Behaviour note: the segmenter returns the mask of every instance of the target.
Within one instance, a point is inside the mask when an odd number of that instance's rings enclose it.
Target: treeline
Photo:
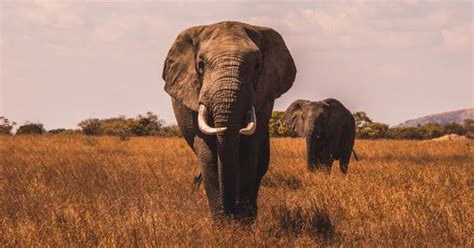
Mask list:
[[[165,125],[165,121],[161,119],[156,115],[148,111],[145,115],[139,115],[134,118],[129,118],[122,116],[104,119],[98,119],[96,118],[83,120],[78,125],[79,129],[54,129],[46,131],[42,123],[26,123],[18,127],[15,133],[13,131],[16,123],[0,116],[0,135],[43,135],[70,134],[103,135],[116,136],[121,139],[125,140],[133,136],[156,136],[177,137],[182,135],[177,125]],[[436,123],[432,123],[416,127],[403,128],[397,127],[390,128],[388,124],[375,122],[364,112],[353,113],[356,123],[356,137],[360,139],[433,139],[448,134],[464,135],[469,138],[474,138],[474,120],[470,119],[465,120],[464,125],[453,123],[442,126]],[[274,111],[269,122],[269,129],[271,137],[297,137],[296,133],[288,129],[281,120],[284,114],[284,111]]]
[[[436,123],[429,123],[424,125],[420,125],[416,127],[394,127],[390,128],[387,124],[376,122],[369,118],[365,112],[357,112],[353,113],[356,123],[356,137],[360,139],[408,139],[417,140],[437,138],[449,134],[463,135],[469,138],[474,138],[474,119],[468,119],[464,120],[464,126],[456,123],[451,123],[442,126]]]
[[[151,112],[148,112],[144,115],[139,115],[134,118],[128,118],[124,116],[102,119],[92,118],[81,121],[78,125],[79,129],[54,129],[46,131],[42,123],[32,123],[28,122],[18,128],[14,134],[13,131],[16,123],[4,117],[0,117],[0,135],[41,135],[72,134],[99,135],[117,136],[121,139],[127,139],[132,136],[163,136],[174,137],[181,136],[181,133],[179,129],[176,125],[165,125],[165,121],[161,119],[156,115]]]
[[[355,112],[353,114],[356,124],[356,138],[361,139],[411,139],[415,140],[430,139],[440,137],[444,135],[451,134],[463,135],[469,138],[474,138],[474,120],[468,119],[464,121],[464,125],[460,125],[456,123],[452,123],[442,126],[436,123],[431,123],[416,127],[406,127],[408,128],[394,127],[390,128],[388,124],[376,122],[369,118],[365,112]],[[288,129],[285,124],[281,122],[284,112],[282,111],[273,111],[269,124],[270,135],[273,137],[295,137],[297,134]]]

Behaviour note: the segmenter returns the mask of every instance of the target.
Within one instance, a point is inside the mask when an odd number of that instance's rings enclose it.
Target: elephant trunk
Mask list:
[[[201,104],[198,115],[198,125],[202,133],[216,136],[218,163],[218,179],[220,199],[224,216],[233,215],[236,211],[237,190],[238,186],[239,154],[240,135],[253,135],[255,131],[257,121],[253,105],[254,99],[252,88],[245,82],[241,76],[242,59],[235,57],[226,57],[221,59],[215,65],[215,70],[213,74],[208,80],[212,80],[200,100]]]
[[[212,104],[212,118],[216,128],[227,128],[222,132],[217,133],[218,173],[220,193],[224,215],[234,214],[237,194],[239,158],[239,153],[240,131],[244,125],[246,116],[248,112],[248,92],[242,88],[242,83],[234,79],[227,79],[216,84],[216,90],[213,95],[214,102]]]

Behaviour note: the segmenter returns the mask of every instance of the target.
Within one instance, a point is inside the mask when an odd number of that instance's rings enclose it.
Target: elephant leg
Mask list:
[[[255,137],[242,137],[240,141],[240,154],[239,159],[238,182],[238,192],[236,212],[236,217],[243,221],[244,224],[251,224],[255,218],[257,213],[257,192],[256,185],[258,172],[257,167],[257,143]]]
[[[174,99],[172,101],[173,106],[173,110],[175,114],[178,125],[185,140],[192,150],[197,154],[195,143],[196,134],[195,130],[199,129],[198,128],[197,123],[193,120],[197,119],[196,113],[192,111],[179,102]],[[202,181],[202,172],[198,172],[200,173],[194,177],[192,189],[193,192],[196,192],[199,188]]]
[[[314,167],[317,171],[318,170],[322,169],[322,161],[323,163],[322,156],[322,149],[321,145],[318,140],[315,147],[314,162]]]
[[[322,149],[321,156],[321,167],[320,167],[324,172],[329,173],[331,172],[332,165],[334,160],[330,152],[329,147],[325,147]]]
[[[349,162],[350,162],[351,155],[354,142],[352,137],[352,139],[351,139],[341,143],[343,143],[341,149],[341,154],[339,162],[339,166],[341,171],[343,174],[347,174]]]
[[[340,152],[339,165],[340,169],[343,174],[346,174],[348,170],[348,166],[351,154],[352,148],[353,147],[349,146],[343,142]]]
[[[194,149],[200,161],[201,165],[201,170],[202,178],[204,182],[204,186],[212,216],[213,220],[218,220],[224,216],[224,211],[221,199],[219,186],[218,171],[217,154],[216,143],[214,139],[208,139],[204,137],[200,137],[196,136],[194,140]]]
[[[323,171],[329,174],[331,173],[332,166],[334,159],[332,157],[328,156],[323,159],[323,165],[322,169],[325,170]]]
[[[315,169],[314,165],[315,163],[318,164],[318,160],[316,157],[318,153],[317,151],[318,149],[319,144],[316,141],[316,139],[313,134],[311,134],[306,138],[307,154],[307,166],[308,170],[312,171]],[[318,168],[318,166],[315,167]]]
[[[257,168],[256,189],[257,195],[258,195],[259,188],[263,177],[266,173],[268,170],[270,159],[270,142],[268,130],[267,130],[265,134],[265,136],[260,143],[257,152],[258,150],[256,158],[257,157],[258,157]]]
[[[350,152],[348,156],[347,156],[344,154],[341,158],[339,162],[340,169],[343,174],[347,174],[349,161],[350,159]]]

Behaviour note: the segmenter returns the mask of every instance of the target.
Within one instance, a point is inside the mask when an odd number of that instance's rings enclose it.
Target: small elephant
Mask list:
[[[351,152],[353,152],[356,160],[358,160],[357,156],[353,150],[355,135],[355,121],[353,116],[350,111],[346,109],[342,103],[335,99],[330,98],[322,101],[297,100],[288,107],[283,118],[283,122],[285,122],[289,128],[301,136],[306,137],[307,151],[307,165],[309,170],[320,169],[326,169],[329,173],[334,160],[339,160],[340,170],[345,174],[347,173]]]
[[[292,57],[282,37],[274,29],[237,22],[227,21],[209,25],[197,26],[186,29],[178,36],[172,45],[165,60],[162,76],[165,82],[164,89],[171,96],[173,108],[178,125],[186,141],[197,156],[201,164],[201,174],[196,178],[199,183],[202,179],[213,219],[220,220],[232,217],[250,223],[255,220],[257,213],[257,199],[260,183],[269,166],[270,148],[268,124],[275,100],[290,89],[296,76],[296,67]]]

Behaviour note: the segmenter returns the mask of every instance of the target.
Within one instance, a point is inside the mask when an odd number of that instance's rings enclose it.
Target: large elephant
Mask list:
[[[297,133],[302,137],[306,137],[307,153],[307,165],[310,170],[319,169],[325,169],[330,171],[334,160],[339,160],[340,170],[346,175],[352,150],[357,161],[357,156],[353,150],[355,135],[355,121],[353,116],[350,111],[346,109],[344,105],[335,99],[330,98],[322,101],[297,100],[288,107],[282,120],[287,124],[289,128]]]
[[[213,219],[220,220],[229,217],[252,222],[257,214],[257,196],[261,180],[268,168],[270,155],[268,123],[273,109],[274,100],[290,89],[296,76],[296,68],[292,57],[281,36],[271,28],[255,26],[237,22],[226,21],[209,25],[192,27],[183,31],[176,39],[169,51],[164,64],[163,77],[165,84],[164,89],[171,96],[173,108],[178,125],[186,141],[200,160],[205,190]]]

